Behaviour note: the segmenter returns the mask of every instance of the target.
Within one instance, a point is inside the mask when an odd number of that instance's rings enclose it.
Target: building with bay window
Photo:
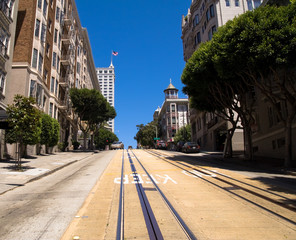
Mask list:
[[[173,142],[176,134],[179,129],[189,124],[189,117],[188,112],[189,104],[187,98],[178,98],[178,89],[175,88],[171,82],[170,82],[169,86],[164,90],[165,96],[165,101],[163,102],[162,107],[156,110],[153,116],[154,120],[158,119],[157,120],[160,127],[160,132],[161,140],[168,142]]]

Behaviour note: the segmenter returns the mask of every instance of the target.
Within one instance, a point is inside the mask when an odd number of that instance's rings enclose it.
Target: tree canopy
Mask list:
[[[118,141],[118,137],[112,132],[107,129],[103,128],[105,127],[100,127],[98,131],[98,134],[95,135],[95,143],[97,148],[100,149],[104,149],[106,145],[108,145],[114,142],[114,141]]]
[[[295,78],[296,68],[296,3],[289,4],[291,5],[280,7],[270,6],[260,7],[253,11],[249,11],[229,21],[215,33],[212,40],[202,44],[187,62],[182,75],[182,80],[185,85],[183,91],[190,96],[191,100],[192,106],[201,111],[217,111],[227,108],[234,110],[239,114],[242,119],[244,127],[247,128],[257,120],[252,117],[253,106],[248,95],[251,91],[253,87],[257,87],[270,103],[274,106],[277,111],[279,116],[285,124],[287,132],[291,129],[290,125],[295,116],[296,102]],[[281,110],[277,106],[277,102],[284,102],[288,109],[289,115],[283,116]],[[286,140],[287,148],[291,148],[289,132]],[[287,149],[286,153],[290,159],[290,149]]]
[[[70,95],[73,106],[75,112],[78,116],[78,123],[80,128],[84,134],[84,147],[86,147],[86,139],[87,133],[91,130],[96,131],[98,126],[103,122],[111,118],[115,118],[116,114],[115,109],[111,106],[100,92],[94,89],[90,89],[82,88],[84,89],[71,88],[70,91]]]
[[[138,130],[138,131],[135,137],[134,138],[137,142],[139,144],[146,147],[154,147],[155,140],[154,139],[156,136],[156,129],[158,129],[157,123],[155,122],[151,122],[147,124],[146,125],[142,124],[136,126]]]

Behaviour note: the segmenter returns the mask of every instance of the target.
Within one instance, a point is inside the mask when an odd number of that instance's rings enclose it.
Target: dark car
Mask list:
[[[189,153],[189,152],[193,152],[198,153],[200,151],[200,147],[197,143],[191,142],[187,142],[183,145],[182,150],[182,152]]]
[[[186,143],[183,141],[179,141],[176,146],[176,150],[180,152],[182,151],[183,145]]]

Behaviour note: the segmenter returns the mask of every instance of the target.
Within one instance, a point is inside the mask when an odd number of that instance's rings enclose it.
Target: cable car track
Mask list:
[[[140,167],[143,169],[163,201],[182,230],[185,235],[187,239],[191,239],[193,240],[197,239],[193,233],[189,228],[165,195],[157,185],[153,178],[133,151],[127,150],[127,154],[129,163],[135,183],[139,200],[140,200],[141,207],[149,237],[149,239],[155,239],[160,240],[164,239],[156,218],[153,211],[148,198],[145,192],[145,189],[142,184],[139,180],[138,175],[138,171],[132,158],[135,158]],[[122,240],[125,238],[124,235],[124,188],[123,180],[124,170],[124,152],[123,150],[122,161],[121,174],[121,178],[119,202],[117,222],[117,226],[116,237],[117,240]]]
[[[281,202],[268,196],[263,195],[263,194],[247,188],[247,187],[239,185],[242,184],[247,186],[252,187],[257,190],[264,191],[264,190],[260,188],[243,182],[232,178],[223,174],[206,169],[200,166],[198,167],[194,166],[178,161],[169,160],[165,157],[172,157],[172,156],[162,153],[161,154],[155,151],[151,150],[144,150],[148,153],[188,173],[201,179],[206,182],[230,193],[260,208],[265,210],[274,215],[290,223],[295,225],[296,221],[290,219],[275,211],[261,205],[260,205],[252,200],[248,199],[248,198],[229,189],[221,187],[220,185],[214,182],[204,178],[201,178],[197,172],[207,175],[211,172],[218,176],[214,178],[214,179],[220,182],[227,184],[231,186],[235,189],[243,190],[243,191],[261,199],[265,200],[269,202],[277,205],[293,212],[296,212],[296,208],[295,205],[289,205],[285,202]],[[269,192],[269,194],[273,194],[279,197],[279,195]],[[234,181],[240,182],[235,184]],[[287,199],[280,195],[281,198]]]

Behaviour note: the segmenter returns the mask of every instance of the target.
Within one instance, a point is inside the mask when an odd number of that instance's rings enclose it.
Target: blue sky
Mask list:
[[[136,124],[146,124],[153,120],[153,114],[157,107],[162,105],[164,98],[164,94],[163,90],[167,88],[171,78],[174,86],[179,89],[179,97],[186,98],[182,91],[183,85],[180,79],[185,63],[183,59],[183,53],[181,35],[181,23],[182,15],[187,15],[187,10],[190,6],[192,0],[151,0],[147,1],[139,0],[76,0],[77,8],[82,26],[87,28],[96,67],[109,67],[111,60],[111,50],[118,51],[119,55],[113,58],[113,64],[115,68],[115,107],[117,114],[115,121],[115,133],[124,144],[126,148],[130,145],[136,148],[136,141],[133,139],[137,132]]]

